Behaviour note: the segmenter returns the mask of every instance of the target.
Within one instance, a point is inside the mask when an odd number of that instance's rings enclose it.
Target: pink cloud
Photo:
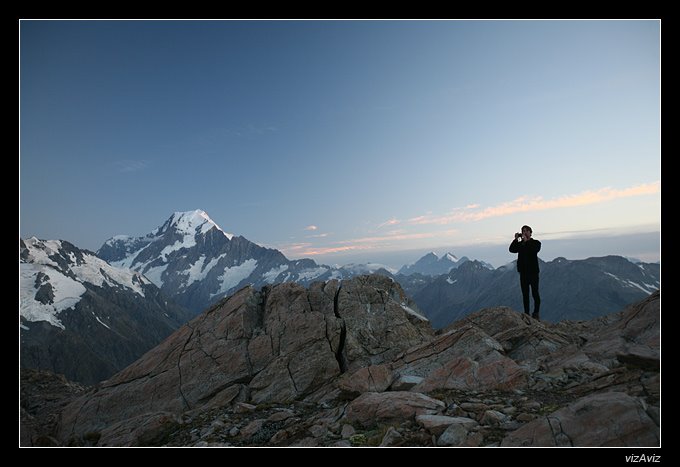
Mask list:
[[[371,236],[336,242],[327,246],[314,246],[310,243],[304,243],[289,245],[280,249],[285,254],[289,254],[299,256],[311,256],[357,250],[363,250],[376,249],[390,246],[395,242],[418,239],[424,239],[450,236],[456,233],[456,229],[436,232],[406,233],[402,231],[394,231],[385,235],[377,236]]]
[[[331,247],[310,247],[306,249],[296,253],[297,254],[305,256],[313,256],[325,254],[329,254],[348,251],[355,250],[361,250],[372,249],[372,246],[350,245],[345,246]]]
[[[660,181],[643,184],[623,189],[606,188],[586,191],[579,193],[546,200],[539,196],[535,197],[520,197],[507,202],[481,209],[479,205],[472,204],[462,208],[457,208],[448,214],[440,216],[425,215],[409,219],[408,223],[412,225],[422,225],[427,224],[444,225],[456,222],[466,222],[477,221],[489,218],[503,216],[515,213],[565,208],[596,204],[622,198],[649,195],[659,193],[660,189]]]
[[[305,231],[314,231],[318,229],[319,228],[315,225],[309,225],[304,228]]]

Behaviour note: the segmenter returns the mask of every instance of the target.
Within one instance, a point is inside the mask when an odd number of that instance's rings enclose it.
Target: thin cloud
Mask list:
[[[328,247],[311,247],[307,249],[300,251],[299,254],[305,256],[313,256],[343,252],[357,250],[365,250],[372,249],[375,247],[368,245],[344,245],[346,246]]]
[[[319,233],[321,234],[309,235],[304,238],[324,238],[329,236],[329,233]]]
[[[453,223],[462,223],[478,221],[489,218],[504,216],[516,213],[592,205],[617,199],[657,194],[660,190],[660,181],[642,184],[622,189],[607,187],[549,199],[541,197],[522,197],[485,208],[477,204],[470,204],[456,209],[445,215],[436,216],[431,213],[403,220],[393,218],[379,224],[378,228],[389,226],[411,227],[429,225],[438,225],[443,226]],[[295,256],[313,256],[359,250],[378,249],[392,247],[396,243],[405,241],[429,239],[449,239],[458,232],[454,229],[410,233],[402,229],[394,229],[379,235],[360,237],[319,246],[312,243],[300,243],[288,245],[280,249],[285,253]],[[309,235],[305,238],[323,238],[326,234]],[[314,225],[309,225],[304,230],[314,231],[319,228]]]
[[[381,243],[382,242],[421,239],[431,238],[441,236],[447,236],[455,234],[457,230],[446,230],[448,231],[428,232],[412,233],[394,232],[396,233],[380,236],[371,236],[338,242],[338,243],[343,244]]]
[[[458,231],[453,229],[451,230],[433,232],[403,233],[403,231],[395,231],[386,235],[374,236],[370,236],[336,242],[332,244],[324,246],[315,246],[310,243],[301,243],[284,246],[281,250],[286,254],[302,256],[312,256],[358,250],[364,250],[377,249],[391,246],[396,242],[408,240],[425,239],[441,237],[450,237]]]
[[[408,225],[445,225],[457,222],[470,222],[522,212],[529,212],[574,207],[597,204],[617,199],[656,194],[660,192],[660,181],[642,184],[623,189],[616,189],[607,187],[596,190],[590,190],[575,194],[551,199],[544,199],[540,196],[534,197],[520,197],[507,202],[481,209],[479,205],[469,205],[463,208],[456,209],[448,214],[441,216],[424,215],[408,219]]]
[[[392,218],[378,225],[378,229],[388,226],[398,225],[401,221],[395,218]]]
[[[120,160],[113,163],[115,168],[118,173],[131,173],[140,171],[145,169],[149,166],[149,161],[145,160]]]

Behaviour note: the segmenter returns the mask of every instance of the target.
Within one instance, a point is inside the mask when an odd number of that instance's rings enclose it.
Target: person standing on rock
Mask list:
[[[530,286],[534,302],[534,311],[532,317],[539,320],[540,301],[539,288],[539,267],[537,255],[541,248],[541,242],[532,238],[532,228],[525,224],[521,229],[521,233],[515,233],[515,237],[509,248],[510,253],[518,253],[517,265],[517,269],[520,275],[520,282],[523,298],[524,313],[530,314],[530,305],[529,290]]]

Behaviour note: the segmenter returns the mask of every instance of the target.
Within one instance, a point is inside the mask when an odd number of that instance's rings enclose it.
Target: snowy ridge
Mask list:
[[[86,290],[84,283],[99,287],[126,288],[144,298],[144,285],[150,283],[144,277],[133,271],[113,267],[101,259],[68,243],[57,240],[42,240],[32,237],[23,242],[21,254],[20,273],[20,314],[27,322],[46,321],[54,326],[65,329],[58,316],[61,311],[74,307],[81,299]]]
[[[220,260],[226,256],[226,254],[222,254],[212,259],[206,264],[204,264],[206,257],[205,255],[201,255],[199,259],[188,269],[179,273],[188,276],[186,286],[188,286],[197,281],[203,280],[207,275],[217,264]]]
[[[429,321],[427,318],[422,315],[406,305],[405,303],[401,303],[401,308],[405,311],[410,315],[414,316],[420,320],[423,321]]]
[[[249,276],[250,276],[257,266],[257,260],[249,259],[239,265],[228,268],[225,269],[222,275],[218,276],[218,280],[220,281],[220,288],[211,296],[217,296],[225,293],[237,285]]]
[[[658,283],[653,284],[645,283],[640,284],[629,279],[622,279],[615,275],[609,272],[604,271],[604,274],[613,278],[619,282],[623,285],[629,287],[635,287],[648,294],[653,292],[660,287]]]
[[[54,326],[65,329],[63,325],[57,316],[61,311],[71,308],[77,304],[86,290],[81,283],[62,274],[56,269],[49,266],[21,263],[20,268],[20,315],[29,322],[45,321]],[[37,300],[36,295],[41,286],[48,283],[48,280],[53,296],[46,304]]]
[[[264,279],[265,283],[270,284],[274,283],[279,275],[287,270],[290,267],[286,264],[282,265],[277,267],[272,268],[267,272],[262,275],[263,279]]]

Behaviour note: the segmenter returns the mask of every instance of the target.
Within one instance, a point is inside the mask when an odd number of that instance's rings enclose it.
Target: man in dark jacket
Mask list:
[[[531,287],[532,294],[534,301],[534,311],[532,317],[538,320],[540,307],[539,284],[539,267],[537,255],[541,248],[541,242],[532,238],[532,228],[524,224],[520,233],[515,233],[515,240],[510,244],[509,251],[512,253],[518,253],[517,265],[517,269],[520,275],[520,281],[523,298],[524,312],[529,315],[530,309],[529,287]]]

